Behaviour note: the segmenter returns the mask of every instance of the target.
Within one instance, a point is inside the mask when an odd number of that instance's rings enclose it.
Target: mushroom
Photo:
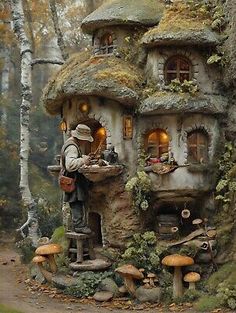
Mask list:
[[[182,276],[181,267],[194,264],[194,260],[191,258],[187,256],[177,255],[179,254],[172,254],[174,255],[169,255],[165,257],[162,261],[162,264],[166,266],[170,266],[174,267],[173,289],[173,298],[181,297],[183,294],[183,289]]]
[[[144,288],[148,289],[151,288],[150,281],[148,278],[145,278],[144,280],[143,278]]]
[[[147,278],[149,278],[149,282],[151,287],[155,287],[154,279],[156,278],[156,275],[152,273],[148,273]]]
[[[192,222],[193,225],[196,225],[200,230],[200,224],[204,223],[203,222],[202,219],[198,218],[200,219],[194,219]]]
[[[57,272],[57,266],[54,258],[54,254],[57,254],[61,252],[62,250],[61,246],[57,244],[46,244],[48,245],[43,245],[37,248],[35,252],[38,255],[44,256],[48,258],[49,265],[52,272],[55,273]]]
[[[195,283],[199,281],[200,279],[200,274],[196,272],[190,272],[184,276],[184,281],[189,283],[189,289],[194,290],[195,290]]]
[[[119,288],[119,292],[122,294],[126,294],[128,292],[127,288],[123,285],[120,287]]]
[[[52,280],[52,273],[51,273],[45,269],[44,270],[43,263],[44,262],[49,260],[43,256],[39,255],[35,256],[32,260],[32,262],[38,265],[40,271],[44,277],[48,282],[51,282]]]
[[[124,280],[125,286],[130,294],[133,296],[135,296],[135,285],[133,279],[137,279],[139,280],[144,278],[144,276],[137,268],[130,264],[126,264],[116,269],[115,271],[122,276]]]

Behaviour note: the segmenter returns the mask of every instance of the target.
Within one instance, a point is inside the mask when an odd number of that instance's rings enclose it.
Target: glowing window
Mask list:
[[[165,80],[167,84],[171,83],[171,81],[175,79],[179,79],[181,81],[179,82],[184,82],[184,80],[188,80],[187,81],[191,80],[192,77],[191,72],[191,65],[190,61],[186,58],[180,56],[176,56],[171,58],[166,62],[165,69]]]
[[[194,131],[190,133],[189,134],[187,138],[188,150],[188,161],[191,163],[206,163],[208,160],[208,136],[202,131]]]
[[[168,152],[169,142],[169,137],[167,133],[163,130],[161,129],[157,129],[152,131],[146,136],[146,150],[148,155],[150,155],[150,157],[157,157],[157,158],[161,157],[161,155]]]

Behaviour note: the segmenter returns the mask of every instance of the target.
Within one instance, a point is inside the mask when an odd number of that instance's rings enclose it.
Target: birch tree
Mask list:
[[[28,217],[27,221],[21,226],[20,230],[23,236],[25,236],[23,230],[28,226],[29,236],[32,240],[33,245],[37,246],[37,241],[39,234],[36,203],[32,196],[29,186],[29,170],[28,166],[29,152],[29,130],[30,110],[32,102],[32,74],[31,69],[32,57],[32,53],[31,45],[25,30],[25,20],[22,2],[22,0],[11,0],[12,18],[14,31],[18,39],[21,58],[21,94],[20,117],[20,185],[20,189],[23,205],[26,209],[27,207]]]

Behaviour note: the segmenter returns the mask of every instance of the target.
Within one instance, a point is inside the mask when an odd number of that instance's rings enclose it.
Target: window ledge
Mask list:
[[[189,172],[194,173],[203,173],[211,171],[212,167],[212,164],[208,163],[203,164],[199,164],[195,163],[197,164],[190,163],[188,167],[187,168]]]

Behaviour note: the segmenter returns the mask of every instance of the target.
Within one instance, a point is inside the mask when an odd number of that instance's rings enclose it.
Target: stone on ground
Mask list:
[[[135,293],[136,298],[141,302],[145,302],[158,303],[160,302],[161,294],[161,289],[158,287],[153,288],[149,289],[145,288],[142,286],[138,288],[137,289]]]
[[[105,278],[99,285],[98,289],[101,291],[107,291],[111,292],[114,296],[118,296],[119,292],[119,289],[117,285],[113,279],[109,278]]]
[[[93,297],[96,301],[103,302],[111,300],[113,296],[113,293],[109,291],[99,291],[95,293]]]

